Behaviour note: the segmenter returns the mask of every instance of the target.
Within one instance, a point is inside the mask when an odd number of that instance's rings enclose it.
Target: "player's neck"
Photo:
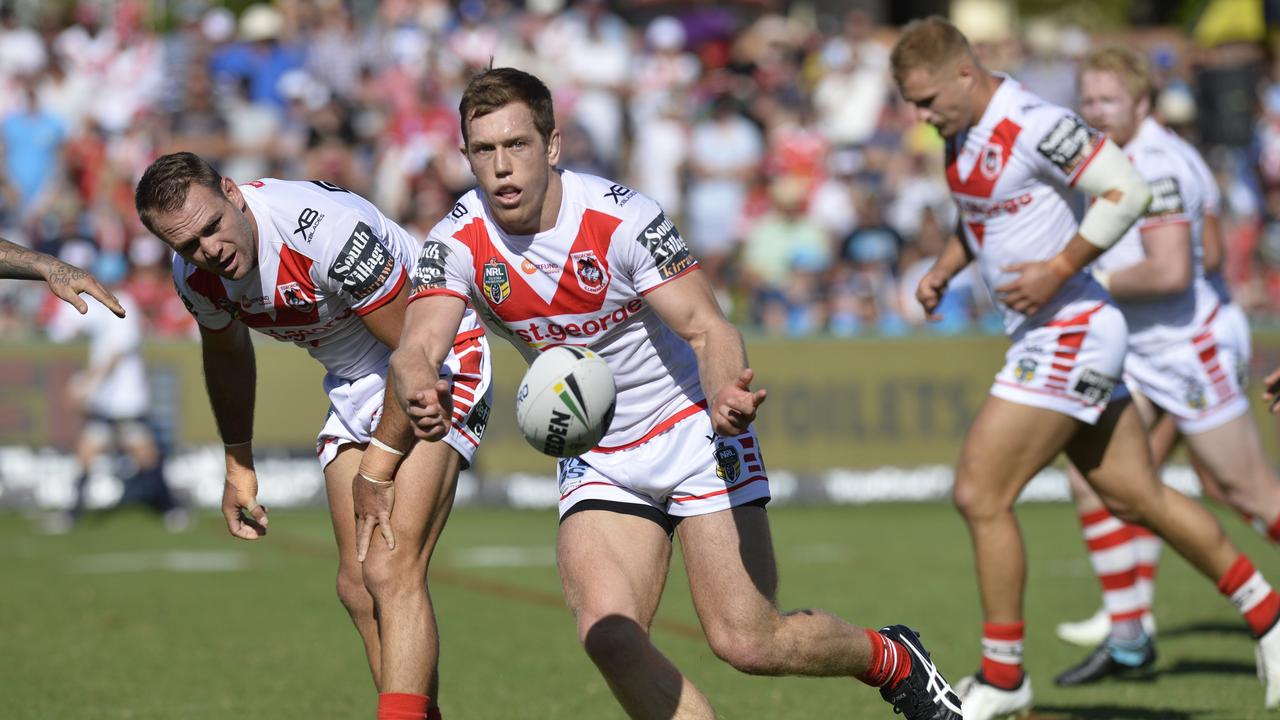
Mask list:
[[[244,200],[244,211],[251,228],[254,255],[251,269],[256,268],[258,264],[258,259],[260,251],[259,238],[259,229],[255,214],[247,200]]]
[[[560,172],[553,169],[550,174],[548,185],[543,201],[537,228],[535,232],[540,233],[553,229],[558,221],[563,195],[563,186]]]
[[[983,118],[995,94],[1003,82],[1004,78],[995,75],[984,69],[979,68],[974,89],[975,97],[975,108],[972,124],[977,125]]]

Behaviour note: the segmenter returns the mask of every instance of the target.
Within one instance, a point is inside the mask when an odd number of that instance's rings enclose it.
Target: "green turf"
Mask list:
[[[332,539],[323,511],[275,512],[270,537],[253,545],[228,538],[215,515],[201,516],[199,528],[184,535],[167,535],[151,517],[128,513],[90,522],[66,536],[39,536],[25,516],[0,514],[0,718],[370,718],[374,695],[357,638],[333,592]],[[576,643],[574,624],[562,604],[551,555],[555,513],[462,509],[450,520],[431,580],[443,631],[443,708],[453,720],[500,718],[621,718],[611,696]],[[1051,635],[1054,622],[1087,616],[1099,601],[1071,512],[1065,504],[1020,507],[1031,559],[1027,653],[1042,718],[1261,718],[1262,689],[1254,676],[1251,642],[1233,608],[1172,555],[1162,566],[1158,608],[1161,636],[1159,670],[1154,680],[1065,691],[1052,687],[1051,676],[1084,652],[1060,643]],[[906,622],[919,627],[941,667],[953,680],[977,667],[980,625],[967,537],[953,509],[936,503],[861,507],[779,508],[771,511],[781,570],[784,607],[819,605],[862,625]],[[740,675],[714,658],[697,632],[686,583],[679,566],[673,571],[655,633],[656,642],[703,689],[725,718],[893,718],[875,692],[852,681],[754,678]],[[1280,562],[1258,537],[1231,518],[1223,520],[1231,533],[1273,579],[1280,578]],[[139,565],[230,560],[245,564],[232,571],[148,569]],[[524,564],[483,565],[498,546]]]

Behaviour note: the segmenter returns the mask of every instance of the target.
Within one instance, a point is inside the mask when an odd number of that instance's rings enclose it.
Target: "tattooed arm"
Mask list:
[[[78,295],[83,292],[95,298],[119,317],[124,317],[125,312],[118,300],[89,273],[46,254],[33,251],[0,238],[0,278],[44,280],[55,295],[72,305],[82,314],[88,311],[87,305]]]

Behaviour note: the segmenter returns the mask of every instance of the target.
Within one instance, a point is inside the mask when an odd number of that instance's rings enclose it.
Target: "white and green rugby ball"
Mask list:
[[[616,388],[612,373],[604,359],[590,350],[574,346],[560,345],[545,350],[531,364],[518,389],[516,399],[516,421],[526,439],[538,452],[557,457],[574,457],[595,447],[608,431],[615,410]]]

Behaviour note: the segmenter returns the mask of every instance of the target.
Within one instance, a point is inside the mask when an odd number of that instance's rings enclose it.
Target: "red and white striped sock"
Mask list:
[[[1136,525],[1131,525],[1133,533],[1135,549],[1137,560],[1137,587],[1140,605],[1148,615],[1153,607],[1155,588],[1155,581],[1159,560],[1163,547],[1163,540],[1147,528]]]
[[[1091,564],[1101,584],[1104,608],[1110,617],[1113,627],[1120,623],[1139,620],[1144,611],[1138,587],[1138,559],[1133,527],[1116,518],[1107,509],[1100,509],[1080,515],[1083,534],[1089,554]]]
[[[1024,674],[1022,665],[1025,622],[1007,624],[983,623],[982,654],[981,673],[984,679],[993,686],[1007,690],[1014,690],[1021,684]]]
[[[1280,616],[1280,597],[1247,557],[1241,554],[1233,565],[1219,581],[1217,585],[1220,592],[1228,597],[1245,618],[1255,638],[1263,636],[1273,627]]]
[[[910,651],[900,643],[870,629],[863,629],[870,645],[870,658],[867,669],[856,678],[872,687],[884,687],[893,688],[910,673],[911,667]]]

